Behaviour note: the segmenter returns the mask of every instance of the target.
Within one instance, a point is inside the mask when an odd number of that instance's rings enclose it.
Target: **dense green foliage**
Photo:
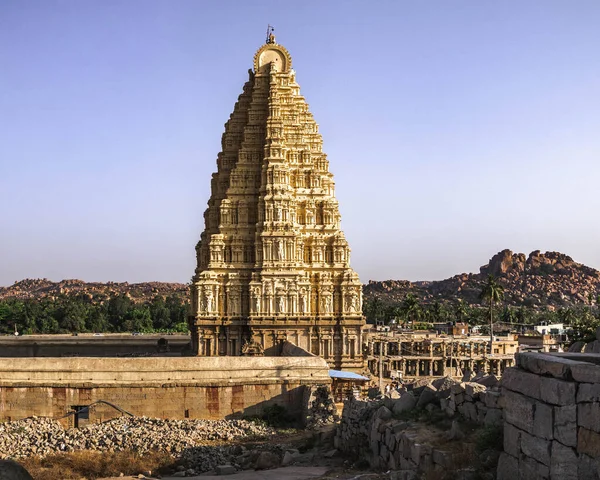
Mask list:
[[[405,327],[417,330],[432,328],[432,323],[452,322],[456,321],[481,326],[481,333],[489,334],[490,312],[491,307],[495,325],[503,322],[518,331],[544,322],[547,324],[562,323],[572,328],[568,341],[575,341],[579,340],[590,341],[594,339],[596,330],[600,325],[600,300],[593,305],[581,304],[557,309],[502,305],[498,299],[489,306],[489,299],[482,299],[487,305],[469,305],[460,300],[453,304],[436,301],[427,303],[421,301],[409,293],[401,302],[393,302],[385,303],[378,297],[364,301],[363,312],[368,322],[373,324],[379,322],[386,324],[393,322]]]
[[[158,295],[147,303],[136,303],[123,294],[100,301],[82,295],[80,296],[62,296],[55,299],[30,299],[26,300],[8,299],[0,301],[0,333],[13,333],[15,329],[24,334],[44,333],[115,332],[141,332],[145,333],[173,331],[187,332],[187,306],[179,297],[172,295],[165,298]]]

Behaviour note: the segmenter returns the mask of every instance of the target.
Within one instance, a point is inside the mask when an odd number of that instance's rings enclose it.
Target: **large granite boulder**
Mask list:
[[[33,480],[32,476],[28,472],[23,466],[19,464],[12,460],[0,460],[0,480]]]

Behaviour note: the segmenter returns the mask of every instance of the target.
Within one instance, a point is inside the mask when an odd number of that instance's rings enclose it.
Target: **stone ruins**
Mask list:
[[[205,215],[205,228],[196,247],[197,264],[191,292],[192,315],[190,322],[193,350],[198,355],[205,356],[277,354],[278,346],[285,340],[327,360],[333,367],[359,371],[363,369],[361,328],[365,323],[362,313],[362,288],[357,274],[350,266],[350,250],[340,226],[340,214],[334,192],[334,183],[317,125],[300,90],[290,55],[271,35],[254,56],[254,67],[227,123],[211,184],[211,195]]]

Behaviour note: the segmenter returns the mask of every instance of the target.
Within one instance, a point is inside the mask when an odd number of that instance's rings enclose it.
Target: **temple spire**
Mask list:
[[[357,274],[350,266],[350,248],[340,226],[341,220],[334,182],[317,124],[303,96],[291,66],[291,56],[285,47],[276,43],[269,24],[266,43],[254,55],[254,66],[226,125],[222,140],[222,150],[217,157],[217,170],[211,181],[211,195],[205,215],[205,228],[197,247],[197,266],[192,287],[192,317],[190,321],[193,349],[199,355],[237,355],[260,351],[271,354],[286,340],[329,360],[334,368],[362,369],[362,286]]]

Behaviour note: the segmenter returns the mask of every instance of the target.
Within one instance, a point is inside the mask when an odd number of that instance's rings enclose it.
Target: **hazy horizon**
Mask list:
[[[320,128],[336,186],[344,231],[352,249],[351,263],[364,284],[371,280],[441,280],[460,273],[476,272],[497,252],[559,251],[590,267],[600,268],[597,183],[600,179],[600,57],[600,3],[591,0],[484,3],[473,1],[414,3],[405,2],[313,1],[273,6],[272,2],[119,1],[6,1],[0,4],[0,198],[0,285],[7,286],[25,278],[72,279],[137,283],[147,281],[188,282],[196,267],[194,247],[200,236],[223,127],[233,109],[268,23],[275,25],[277,40],[289,50],[301,89]]]

